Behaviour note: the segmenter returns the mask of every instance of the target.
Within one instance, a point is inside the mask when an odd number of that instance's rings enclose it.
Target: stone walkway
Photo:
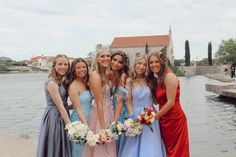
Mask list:
[[[35,155],[36,145],[35,143],[31,141],[26,139],[22,139],[12,135],[8,135],[3,133],[0,133],[0,156],[3,157],[34,157]]]
[[[210,77],[209,78],[224,82],[233,82],[234,80],[232,78],[231,79],[229,75],[221,74],[206,74],[206,77]]]

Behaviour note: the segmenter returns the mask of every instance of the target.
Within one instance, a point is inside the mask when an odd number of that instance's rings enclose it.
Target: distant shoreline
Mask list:
[[[25,74],[30,73],[28,74],[37,73],[47,73],[49,72],[43,71],[7,71],[9,72],[4,71],[0,71],[0,74]]]

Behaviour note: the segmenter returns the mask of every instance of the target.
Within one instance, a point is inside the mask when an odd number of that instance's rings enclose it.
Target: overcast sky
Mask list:
[[[96,44],[101,43],[106,45],[111,43],[114,37],[119,36],[163,35],[168,34],[169,26],[171,26],[174,45],[174,54],[175,58],[179,59],[184,57],[184,44],[186,39],[189,39],[190,46],[191,60],[201,59],[207,57],[207,43],[212,40],[213,50],[214,54],[217,50],[219,45],[223,39],[236,38],[236,0],[146,0],[0,0],[0,56],[10,57],[15,60],[29,59],[33,56],[42,55],[55,55],[58,53],[64,53],[71,57],[86,57],[89,51],[94,51]]]

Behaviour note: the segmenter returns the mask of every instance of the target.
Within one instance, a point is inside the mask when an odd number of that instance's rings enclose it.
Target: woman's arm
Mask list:
[[[129,79],[128,77],[127,82],[126,84],[128,85],[126,85],[128,89],[127,101],[127,105],[128,113],[130,114],[134,114],[133,110],[132,99],[132,81],[130,77]]]
[[[122,95],[123,94],[117,94],[116,104],[115,115],[115,120],[116,122],[119,118],[123,108],[124,103],[123,102],[124,100],[122,99],[124,99]],[[124,87],[125,87],[126,81],[126,74],[123,73],[121,76],[121,79],[119,83],[119,86]]]
[[[156,115],[156,117],[154,118],[158,119],[168,111],[172,108],[175,103],[176,93],[177,92],[178,80],[176,76],[172,73],[167,73],[165,78],[164,82],[166,86],[166,93],[167,101]]]
[[[105,129],[106,128],[105,123],[104,113],[103,104],[102,86],[102,84],[101,77],[96,73],[98,72],[94,71],[93,71],[90,76],[89,83],[90,89],[92,92],[94,96],[95,101],[97,106],[97,110],[98,118],[100,125],[101,129]]]
[[[59,91],[59,87],[58,84],[52,81],[50,81],[47,86],[47,89],[49,93],[53,100],[53,101],[58,109],[65,123],[66,124],[70,123],[70,119],[68,114],[63,104],[63,102],[60,95]]]
[[[84,115],[82,108],[81,110],[81,105],[80,103],[78,89],[80,87],[76,86],[75,82],[71,82],[73,83],[69,86],[68,93],[73,106],[74,106],[75,109],[78,116],[82,123],[87,124],[86,119]]]

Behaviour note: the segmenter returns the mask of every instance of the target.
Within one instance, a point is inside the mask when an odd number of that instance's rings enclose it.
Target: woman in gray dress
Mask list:
[[[45,92],[47,103],[46,109],[43,115],[37,149],[36,157],[71,157],[71,149],[69,140],[67,139],[67,135],[64,129],[66,124],[70,123],[70,119],[67,110],[66,112],[67,100],[68,96],[67,91],[64,86],[65,78],[67,72],[69,68],[69,58],[65,55],[60,54],[55,57],[52,66],[51,71],[49,74],[48,79],[45,83]]]

